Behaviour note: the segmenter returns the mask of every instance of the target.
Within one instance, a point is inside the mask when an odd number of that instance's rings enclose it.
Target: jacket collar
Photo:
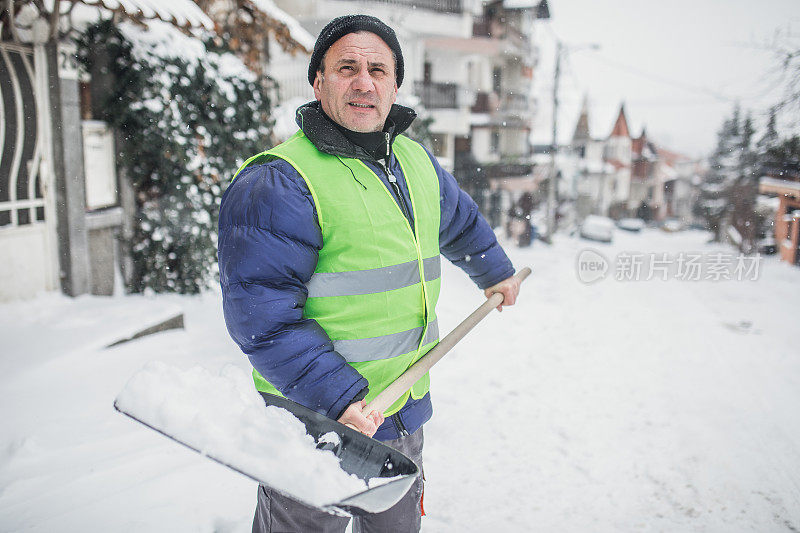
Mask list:
[[[366,150],[348,139],[321,110],[319,101],[313,101],[303,105],[297,109],[295,118],[299,127],[318,150],[333,155],[349,158],[353,158],[371,161],[376,161],[375,157]],[[393,124],[389,129],[391,142],[401,133],[406,130],[417,116],[414,110],[397,104],[393,104],[388,115],[387,124]]]

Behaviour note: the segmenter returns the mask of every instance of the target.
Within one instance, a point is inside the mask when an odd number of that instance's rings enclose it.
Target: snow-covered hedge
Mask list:
[[[79,58],[90,73],[103,63],[113,79],[101,102],[93,102],[97,118],[107,121],[119,132],[118,161],[121,176],[133,183],[137,212],[132,235],[126,244],[134,265],[129,281],[131,290],[137,292],[150,289],[160,292],[195,293],[214,282],[216,271],[217,216],[221,195],[239,164],[247,157],[268,148],[272,124],[268,84],[258,78],[234,55],[185,35],[165,23],[152,22],[145,28],[126,23],[116,26],[107,21],[87,28],[78,39]]]

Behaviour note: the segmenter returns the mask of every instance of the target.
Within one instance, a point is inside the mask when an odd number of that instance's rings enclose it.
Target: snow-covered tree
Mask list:
[[[800,135],[796,135],[779,141],[767,149],[765,158],[775,164],[780,164],[788,170],[792,168],[800,168]],[[778,174],[782,173],[779,169]],[[782,172],[785,174],[789,172]]]
[[[700,192],[694,208],[695,215],[704,218],[708,228],[714,232],[714,241],[721,242],[727,233],[742,252],[749,253],[755,250],[761,223],[756,204],[758,189],[758,154],[754,145],[755,128],[749,113],[743,120],[737,104],[730,119],[725,120],[718,134],[717,146],[709,160],[709,171],[700,187]]]
[[[783,94],[776,105],[778,109],[787,112],[791,126],[797,127],[800,122],[797,118],[800,107],[800,35],[791,33],[791,31],[780,31],[776,33],[774,42],[771,47],[782,72],[781,81],[784,88]]]
[[[777,145],[779,142],[779,136],[777,130],[776,106],[770,109],[768,121],[763,134],[758,141],[756,145],[756,149],[761,160],[763,157],[770,148]]]
[[[262,82],[233,54],[209,50],[203,43],[163,23],[151,22],[145,28],[129,24],[115,25],[107,21],[90,27],[78,38],[79,58],[89,72],[103,70],[112,80],[102,102],[94,102],[103,119],[118,131],[119,174],[133,185],[137,213],[132,234],[126,243],[133,262],[133,271],[128,279],[130,291],[147,290],[194,293],[209,285],[214,280],[218,209],[222,193],[242,159],[268,147],[271,126],[270,100]]]
[[[736,148],[737,158],[734,177],[733,181],[728,192],[731,209],[730,216],[730,224],[737,232],[739,237],[737,244],[741,252],[748,253],[755,251],[759,231],[762,221],[756,210],[756,200],[758,192],[757,154],[753,146],[753,139],[755,132],[751,117],[747,116],[742,125],[741,131]]]
[[[213,41],[217,46],[224,46],[242,59],[249,69],[260,75],[264,73],[270,59],[270,47],[273,42],[278,44],[283,50],[293,55],[297,52],[311,54],[314,44],[314,38],[299,27],[296,21],[287,16],[274,5],[271,0],[193,0],[214,22],[216,35]]]
[[[724,121],[723,125],[718,134],[717,146],[709,159],[709,171],[700,187],[699,195],[694,207],[694,214],[704,219],[708,228],[714,232],[714,242],[722,241],[724,230],[724,222],[730,211],[729,197],[730,189],[736,179],[739,162],[739,148],[741,144],[741,125],[740,112],[737,105],[731,118]]]

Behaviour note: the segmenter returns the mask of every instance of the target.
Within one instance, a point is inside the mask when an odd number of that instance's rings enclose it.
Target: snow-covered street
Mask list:
[[[435,416],[425,427],[425,532],[507,531],[570,532],[662,531],[671,532],[800,531],[800,350],[797,343],[800,270],[767,256],[760,262],[757,280],[616,280],[613,264],[605,279],[586,285],[577,276],[579,253],[589,247],[611,260],[620,253],[734,253],[730,248],[707,244],[707,232],[646,230],[640,234],[617,231],[612,246],[561,236],[551,248],[540,242],[527,249],[505,246],[517,268],[533,267],[517,305],[489,316],[431,372]],[[256,496],[253,482],[177,445],[116,413],[111,404],[130,376],[149,361],[160,360],[186,369],[198,364],[216,373],[230,363],[248,371],[250,365],[225,332],[219,295],[213,292],[197,297],[67,298],[50,294],[31,301],[0,305],[2,349],[0,384],[0,531],[249,531]],[[437,310],[445,333],[482,302],[483,296],[459,270],[444,262],[442,296]],[[141,314],[177,308],[184,309],[186,329],[160,333],[111,348],[101,348],[110,330],[123,330]]]

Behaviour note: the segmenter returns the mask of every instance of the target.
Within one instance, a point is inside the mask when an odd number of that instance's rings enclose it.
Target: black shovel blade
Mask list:
[[[347,497],[339,502],[320,507],[302,499],[301,495],[290,494],[282,487],[273,485],[234,465],[227,459],[201,450],[194,444],[172,435],[140,418],[137,414],[124,411],[114,401],[114,408],[121,413],[172,440],[208,458],[305,505],[335,514],[358,515],[381,512],[391,507],[401,499],[410,488],[419,472],[417,465],[409,458],[393,448],[285,398],[261,392],[267,405],[272,405],[288,410],[304,424],[308,433],[319,443],[318,448],[331,450],[340,460],[340,465],[343,470],[366,481],[376,478],[392,478],[391,480]],[[338,439],[319,439],[330,432],[336,433]]]
[[[346,472],[366,481],[376,478],[395,478],[391,480],[350,496],[341,501],[331,505],[328,511],[340,511],[357,515],[381,512],[393,506],[407,493],[419,473],[419,468],[411,459],[397,450],[305,407],[282,397],[261,392],[266,404],[286,409],[304,424],[308,433],[319,443],[322,436],[332,432],[338,436],[338,443],[319,447],[331,450],[340,460],[340,467]],[[281,487],[270,487],[280,492]]]

